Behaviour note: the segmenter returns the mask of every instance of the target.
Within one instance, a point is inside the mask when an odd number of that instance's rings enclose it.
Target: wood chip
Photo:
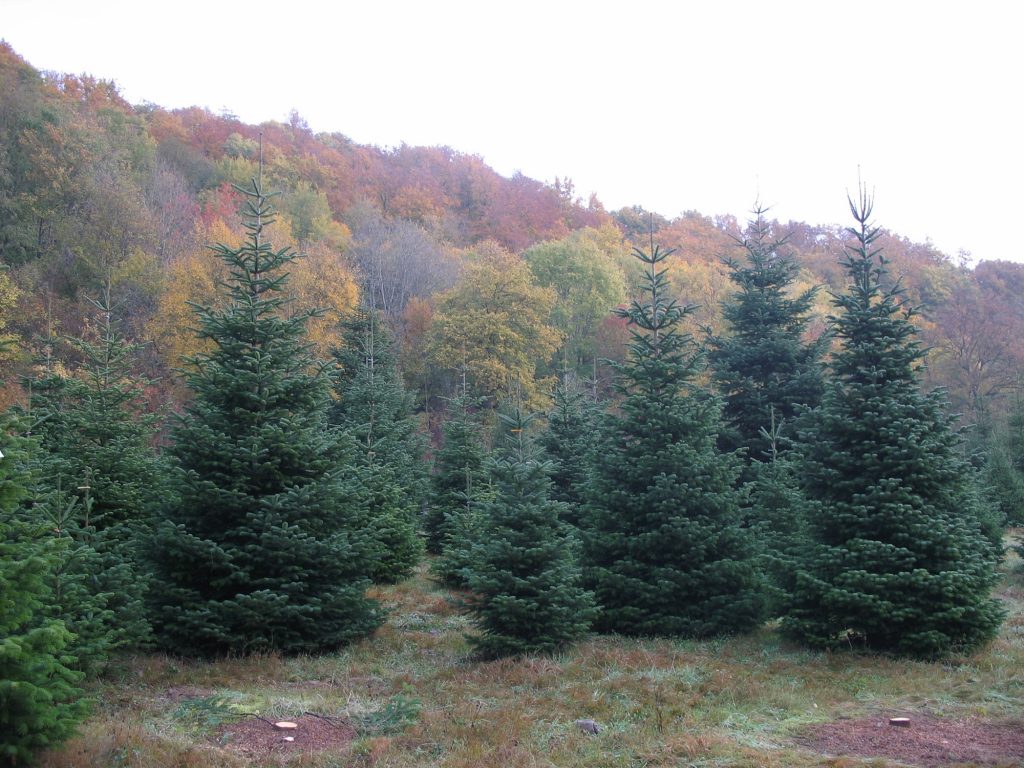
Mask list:
[[[298,727],[297,723],[288,721],[280,721],[273,723],[278,729],[287,730],[297,729]]]

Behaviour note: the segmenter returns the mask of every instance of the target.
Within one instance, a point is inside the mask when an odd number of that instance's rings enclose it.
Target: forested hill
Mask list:
[[[0,259],[7,269],[0,274],[0,349],[5,403],[19,396],[16,382],[34,363],[71,364],[74,354],[56,340],[88,333],[89,301],[110,286],[125,334],[146,343],[138,365],[155,383],[149,392],[155,404],[180,397],[172,371],[198,344],[187,331],[194,320],[188,302],[216,302],[219,273],[204,244],[239,241],[238,194],[231,185],[245,185],[258,171],[261,136],[264,184],[278,193],[274,244],[293,244],[307,255],[290,279],[295,306],[327,309],[311,326],[312,339],[322,352],[339,343],[337,320],[363,300],[383,311],[399,335],[405,376],[427,401],[446,395],[463,367],[481,394],[496,394],[510,379],[522,382],[529,394],[543,400],[544,380],[566,364],[593,373],[598,359],[619,357],[626,332],[608,313],[629,296],[635,280],[628,254],[631,242],[649,238],[678,249],[669,264],[679,299],[701,305],[692,330],[721,325],[720,301],[732,291],[723,260],[736,255],[745,222],[691,212],[672,220],[634,208],[606,212],[596,197],[580,201],[568,179],[548,185],[521,175],[505,178],[477,157],[447,147],[361,146],[339,133],[313,133],[299,116],[255,126],[199,108],[168,110],[152,104],[130,105],[109,82],[71,75],[42,74],[0,42]],[[881,244],[915,300],[926,309],[920,321],[930,352],[930,378],[950,388],[955,407],[970,413],[1012,387],[1024,353],[1023,267],[1001,261],[966,269],[929,246],[886,233]],[[774,234],[789,234],[787,245],[802,268],[800,286],[840,286],[844,231],[839,227],[774,222]],[[826,291],[818,294],[819,331],[830,308]]]

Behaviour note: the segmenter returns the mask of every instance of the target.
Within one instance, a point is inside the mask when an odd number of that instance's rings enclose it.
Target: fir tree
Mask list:
[[[646,268],[643,300],[636,300],[619,314],[630,319],[632,337],[626,362],[618,365],[618,389],[623,397],[620,412],[607,415],[594,443],[593,468],[588,482],[583,571],[601,609],[598,628],[636,635],[667,634],[697,636],[747,630],[761,621],[762,599],[749,532],[742,528],[736,480],[739,462],[732,456],[720,454],[716,447],[720,401],[700,389],[696,381],[703,359],[691,335],[679,333],[678,323],[694,308],[682,307],[668,297],[668,285],[663,262],[671,252],[652,247],[651,253],[634,252]]]
[[[780,451],[780,437],[783,431],[781,424],[777,423],[772,411],[770,429],[762,429],[762,437],[770,447],[769,461],[752,461],[749,468],[750,480],[746,488],[750,514],[749,524],[755,533],[761,565],[760,569],[766,578],[766,593],[769,616],[777,616],[784,610],[795,587],[795,573],[807,546],[806,522],[804,518],[805,505],[796,474],[797,468],[789,452]]]
[[[481,634],[470,636],[470,642],[488,657],[553,651],[578,639],[588,628],[594,612],[591,594],[582,589],[576,545],[571,528],[560,519],[564,505],[549,498],[551,464],[541,460],[527,433],[531,420],[517,409],[509,415],[498,414],[509,430],[504,451],[489,463],[495,491],[494,499],[480,505],[484,533],[472,548],[471,567],[466,570],[472,617]]]
[[[850,206],[858,226],[849,231],[855,239],[843,262],[850,279],[846,293],[833,297],[840,313],[831,320],[842,347],[832,361],[833,379],[811,426],[801,435],[804,445],[802,476],[809,505],[808,518],[812,546],[798,576],[796,594],[785,625],[789,632],[815,647],[857,646],[926,659],[973,648],[991,637],[1001,621],[1001,610],[989,594],[995,581],[996,550],[982,535],[978,498],[941,393],[922,394],[919,387],[921,352],[900,283],[885,288],[886,259],[874,245],[880,231],[869,224],[873,201],[864,191]]]
[[[297,257],[289,248],[274,251],[263,237],[273,211],[257,179],[246,192],[246,240],[237,250],[218,244],[213,250],[229,267],[229,305],[225,309],[197,308],[201,337],[213,343],[212,351],[195,356],[187,381],[195,396],[174,430],[172,452],[177,465],[172,479],[176,498],[167,506],[155,540],[154,555],[158,581],[154,603],[154,621],[164,647],[185,654],[211,654],[269,649],[298,653],[330,648],[371,631],[380,620],[374,604],[366,598],[369,545],[358,477],[344,466],[354,460],[351,440],[328,428],[329,382],[324,368],[315,364],[304,341],[306,314],[284,315],[282,288],[288,276],[284,269]]]
[[[427,474],[423,456],[425,449],[413,411],[413,398],[405,389],[393,355],[390,336],[378,313],[371,310],[356,312],[345,320],[345,346],[335,353],[339,371],[334,384],[339,399],[331,408],[331,421],[353,437],[359,457],[358,467],[363,470],[369,530],[380,546],[369,573],[375,582],[396,582],[407,576],[422,557],[423,545],[419,533],[419,520],[425,501]]]
[[[554,390],[552,406],[547,415],[547,427],[537,441],[552,462],[551,477],[552,482],[551,497],[557,501],[564,502],[563,519],[575,526],[580,526],[580,512],[584,499],[584,489],[588,468],[588,454],[592,444],[597,415],[596,405],[580,387],[566,375]]]
[[[20,506],[28,492],[30,478],[27,470],[28,440],[18,434],[20,428],[10,413],[0,414],[0,576],[0,759],[12,765],[29,762],[36,751],[57,745],[72,734],[85,709],[77,683],[81,675],[68,668],[75,661],[65,653],[72,635],[59,620],[46,618],[45,607],[50,600],[50,576],[56,565],[60,543],[51,538],[39,522],[26,519]]]
[[[443,426],[443,443],[435,458],[435,472],[431,479],[431,499],[425,522],[428,551],[438,554],[444,549],[450,533],[449,522],[467,508],[470,501],[485,483],[484,460],[487,452],[484,446],[480,425],[471,410],[475,402],[463,390],[462,394],[450,401],[447,419]]]
[[[142,412],[141,382],[132,376],[132,362],[138,348],[118,334],[108,285],[101,299],[93,302],[99,311],[96,341],[67,339],[85,361],[72,375],[60,375],[58,366],[46,365],[47,373],[28,384],[30,410],[41,450],[35,456],[38,480],[34,487],[34,503],[49,520],[49,529],[68,539],[54,592],[56,613],[77,636],[71,650],[85,667],[104,660],[114,650],[142,646],[151,638],[144,602],[149,577],[140,553],[140,537],[150,529],[152,506],[159,492],[161,474],[150,443],[155,418]]]
[[[989,443],[984,468],[984,481],[987,487],[989,496],[1000,513],[1000,523],[1018,525],[1024,523],[1024,397],[1018,392],[1004,430],[989,435]]]
[[[712,338],[709,359],[715,384],[724,399],[723,416],[726,426],[721,438],[722,448],[729,450],[746,447],[748,459],[767,462],[771,449],[760,430],[768,428],[773,412],[777,424],[793,424],[800,410],[815,407],[820,400],[823,389],[820,359],[823,351],[823,338],[809,344],[804,342],[816,288],[791,297],[791,288],[800,268],[780,251],[786,239],[772,239],[764,208],[757,206],[742,245],[746,252],[745,263],[729,260],[730,278],[738,290],[723,306],[723,315],[731,330],[731,335]]]
[[[442,543],[440,555],[432,565],[432,573],[443,583],[454,588],[467,587],[467,575],[473,564],[473,548],[485,533],[485,521],[481,505],[493,499],[494,490],[485,466],[490,454],[484,447],[477,415],[469,411],[470,405],[477,405],[478,401],[464,394],[452,401],[449,420],[443,425],[444,444],[438,455],[431,515],[438,523]]]

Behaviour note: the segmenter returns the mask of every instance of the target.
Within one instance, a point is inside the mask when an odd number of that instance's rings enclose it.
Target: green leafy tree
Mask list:
[[[18,433],[24,429],[9,412],[0,415],[0,553],[0,759],[13,766],[29,762],[36,751],[57,745],[70,736],[85,713],[81,690],[76,687],[81,675],[69,668],[75,662],[66,652],[71,635],[61,621],[46,617],[46,606],[51,599],[50,584],[60,544],[47,534],[41,520],[26,518],[20,505],[26,497],[31,480],[28,470],[29,440]]]
[[[345,466],[354,460],[352,440],[328,428],[329,382],[325,370],[314,363],[303,337],[308,313],[284,314],[285,269],[297,256],[288,248],[274,251],[263,236],[273,211],[257,179],[246,192],[246,239],[238,249],[217,244],[213,251],[230,269],[229,300],[223,309],[197,308],[200,337],[213,345],[210,352],[192,357],[188,384],[195,395],[174,430],[171,453],[177,464],[173,478],[175,500],[167,505],[153,545],[157,578],[153,616],[162,645],[182,654],[211,654],[269,649],[300,653],[330,648],[371,631],[380,622],[377,608],[365,595],[372,543],[367,540],[359,477]]]
[[[571,528],[560,519],[563,505],[549,498],[549,463],[542,460],[527,433],[533,418],[516,409],[510,415],[498,414],[509,431],[504,451],[490,462],[489,470],[495,489],[494,498],[480,505],[484,531],[472,548],[471,565],[466,574],[471,595],[469,608],[480,634],[470,636],[470,641],[483,655],[494,657],[517,654],[550,652],[573,642],[586,632],[594,613],[592,595],[583,589],[575,539]]]
[[[522,254],[537,284],[553,290],[557,298],[552,310],[551,322],[561,332],[564,339],[562,356],[567,366],[575,370],[594,357],[596,350],[594,334],[602,319],[626,298],[625,279],[614,255],[603,250],[597,230],[577,230],[564,238],[536,244]]]
[[[358,466],[363,470],[369,529],[380,545],[370,573],[374,581],[395,582],[407,576],[422,557],[423,544],[419,534],[419,522],[427,491],[427,471],[423,457],[425,448],[413,410],[413,398],[405,389],[393,354],[390,335],[378,312],[360,310],[345,320],[345,346],[336,352],[338,371],[334,386],[339,400],[332,406],[330,420],[353,437],[359,455]]]
[[[765,209],[757,205],[742,245],[746,252],[745,262],[729,261],[730,278],[737,288],[736,294],[722,304],[723,316],[731,331],[730,335],[712,337],[709,358],[713,379],[724,400],[723,417],[727,427],[722,436],[723,449],[732,450],[745,446],[749,459],[768,461],[772,449],[761,431],[768,428],[774,414],[775,425],[791,425],[801,410],[814,407],[819,403],[823,389],[821,362],[823,339],[810,343],[805,342],[811,308],[817,288],[792,296],[792,286],[800,268],[780,251],[786,239],[774,239],[764,217]]]
[[[584,573],[601,609],[597,624],[600,629],[640,635],[663,634],[702,636],[750,629],[761,620],[763,602],[750,533],[743,528],[735,483],[739,461],[716,450],[720,402],[697,385],[703,359],[691,335],[679,333],[677,326],[693,308],[680,306],[670,298],[663,262],[671,252],[652,247],[652,252],[634,251],[647,273],[642,297],[620,312],[632,325],[628,360],[618,365],[621,411],[606,415],[595,443],[585,514]]]
[[[801,473],[808,502],[809,533],[812,545],[797,577],[797,591],[785,622],[786,629],[804,642],[817,647],[857,646],[927,659],[974,648],[992,636],[1001,622],[1001,609],[989,595],[996,579],[997,549],[983,536],[981,511],[969,466],[962,458],[959,436],[952,428],[941,393],[922,394],[919,383],[922,353],[900,283],[885,288],[886,260],[875,244],[880,231],[871,225],[872,200],[864,191],[849,205],[858,226],[849,230],[854,239],[843,262],[849,281],[847,292],[835,297],[834,334],[843,344],[832,360],[833,378],[813,422],[801,436],[804,446]]]

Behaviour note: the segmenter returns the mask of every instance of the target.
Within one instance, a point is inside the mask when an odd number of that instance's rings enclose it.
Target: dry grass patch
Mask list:
[[[259,767],[283,764],[324,768],[335,766],[387,766],[391,768],[557,766],[564,768],[640,766],[754,766],[770,768],[893,765],[887,757],[834,756],[816,751],[804,739],[810,728],[833,722],[856,722],[883,712],[925,713],[946,722],[1019,721],[1024,697],[1024,576],[1016,559],[1008,561],[999,593],[1011,612],[998,639],[976,654],[932,664],[865,655],[814,653],[788,644],[770,627],[746,637],[707,641],[593,637],[558,655],[483,662],[473,658],[464,636],[471,626],[422,568],[406,583],[375,590],[390,616],[375,636],[328,655],[290,657],[267,655],[199,663],[156,654],[124,658],[92,685],[94,716],[62,751],[42,757],[43,768]],[[237,753],[220,741],[230,732],[180,716],[183,702],[221,697],[260,716],[294,719],[306,712],[344,718],[353,725],[350,743],[334,748]],[[603,727],[597,735],[582,733],[573,721],[591,717]]]

